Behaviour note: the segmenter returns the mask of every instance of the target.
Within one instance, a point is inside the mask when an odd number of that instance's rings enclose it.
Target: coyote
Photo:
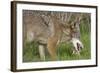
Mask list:
[[[23,21],[24,29],[23,27],[24,33],[24,37],[25,41],[29,42],[33,41],[37,41],[37,42],[39,45],[39,51],[41,60],[45,60],[45,44],[46,46],[46,47],[50,55],[52,60],[57,60],[57,55],[56,50],[57,52],[57,46],[58,46],[60,42],[68,42],[68,41],[72,42],[72,43],[74,46],[73,54],[74,52],[79,54],[79,49],[78,51],[79,46],[81,48],[83,48],[83,44],[82,43],[79,39],[80,35],[79,24],[80,18],[78,17],[76,17],[74,21],[72,22],[74,23],[72,23],[68,20],[72,18],[70,18],[72,16],[71,12],[69,18],[68,15],[67,13],[48,12],[36,11],[32,11],[24,10],[23,13]],[[78,34],[76,37],[76,33]]]

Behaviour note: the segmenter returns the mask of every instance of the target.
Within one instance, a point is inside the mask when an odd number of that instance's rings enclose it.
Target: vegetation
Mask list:
[[[91,52],[90,43],[90,38],[88,37],[91,37],[87,34],[85,34],[84,37],[81,38],[82,41],[84,45],[84,47],[81,52],[80,54],[82,54],[80,56],[73,54],[72,53],[72,48],[73,50],[72,46],[73,47],[71,43],[67,43],[67,44],[64,43],[60,44],[58,48],[57,47],[58,55],[58,59],[61,60],[75,60],[86,59],[90,59],[91,57],[91,55],[90,50]],[[36,62],[34,61],[38,62],[36,61],[41,61],[39,55],[38,49],[36,48],[38,48],[38,44],[37,44],[33,42],[31,43],[27,43],[24,49],[23,54],[23,61],[26,62]],[[46,60],[51,60],[48,58],[50,58],[48,54],[46,56]]]

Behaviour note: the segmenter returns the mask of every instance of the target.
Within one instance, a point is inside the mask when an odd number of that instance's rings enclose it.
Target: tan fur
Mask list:
[[[52,60],[57,60],[57,51],[56,50],[57,46],[59,43],[62,36],[62,34],[65,30],[64,31],[65,26],[64,28],[62,23],[61,25],[61,22],[58,21],[60,20],[55,17],[51,17],[51,22],[53,22],[52,27],[54,28],[50,31],[54,30],[53,31],[50,37],[48,37],[47,48],[49,53],[50,53]],[[70,28],[65,28],[68,29]]]

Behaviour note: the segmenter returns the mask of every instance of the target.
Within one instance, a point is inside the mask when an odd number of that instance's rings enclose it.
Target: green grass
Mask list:
[[[25,62],[29,62],[40,61],[38,49],[36,48],[38,48],[38,44],[34,42],[30,43],[25,43],[23,49],[23,61]]]
[[[90,54],[91,49],[90,44],[90,34],[81,34],[81,40],[84,45],[84,47],[80,53],[80,56],[76,55],[77,54],[72,54],[72,51],[73,47],[71,43],[62,43],[58,46],[57,51],[58,59],[61,60],[75,60],[90,59],[91,57],[91,52]],[[38,48],[38,44],[34,42],[30,43],[26,43],[24,46],[23,51],[23,62],[36,62],[41,61],[39,55]],[[50,59],[50,57],[48,53],[46,53],[46,61],[49,61]]]

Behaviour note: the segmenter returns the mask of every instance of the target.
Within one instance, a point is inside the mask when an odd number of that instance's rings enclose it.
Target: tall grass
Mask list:
[[[58,46],[57,50],[58,60],[75,60],[90,59],[91,58],[91,54],[90,39],[90,35],[88,34],[82,34],[81,37],[82,35],[81,40],[83,44],[84,46],[85,47],[81,50],[80,55],[81,56],[75,55],[77,54],[72,54],[72,52],[73,48],[72,43],[62,43]],[[24,45],[23,54],[23,62],[34,62],[41,61],[40,58],[38,50],[38,44],[37,44],[34,42],[30,43],[26,43],[25,47]],[[50,57],[48,53],[46,53],[46,61],[49,61],[50,59]]]

